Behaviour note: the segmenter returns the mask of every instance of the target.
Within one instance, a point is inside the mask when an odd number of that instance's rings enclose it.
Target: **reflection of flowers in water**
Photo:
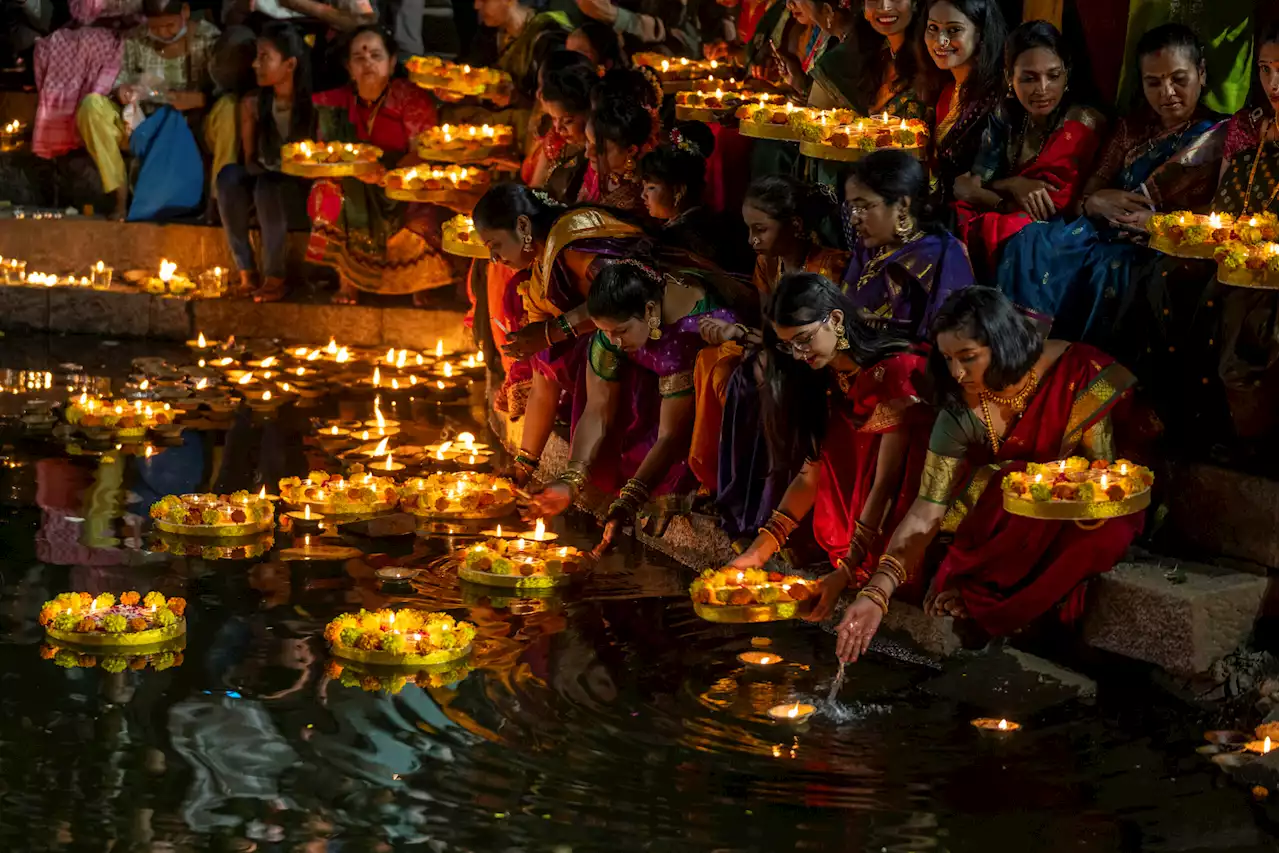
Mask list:
[[[114,654],[100,655],[49,644],[42,644],[40,651],[42,659],[51,660],[58,666],[69,669],[99,667],[109,673],[119,673],[126,670],[139,671],[150,668],[158,672],[182,665],[184,658],[182,650],[171,650],[142,655],[128,655]]]
[[[399,693],[410,683],[422,689],[454,687],[465,678],[474,668],[468,659],[458,661],[444,667],[418,670],[388,671],[384,672],[372,671],[352,662],[341,662],[331,659],[326,665],[325,673],[328,678],[336,680],[345,687],[357,687],[367,692],[380,692],[394,695]]]

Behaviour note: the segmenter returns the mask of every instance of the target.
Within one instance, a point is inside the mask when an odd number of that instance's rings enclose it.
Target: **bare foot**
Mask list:
[[[958,590],[951,589],[942,591],[934,598],[931,609],[931,615],[942,617],[948,616],[958,619],[968,619],[968,613],[962,597]]]
[[[284,278],[268,277],[265,280],[262,288],[255,293],[253,297],[255,302],[262,303],[276,302],[282,300],[287,294],[288,290]]]
[[[358,291],[353,287],[344,284],[340,286],[338,291],[331,300],[332,304],[345,305],[353,305],[357,304],[358,298]]]
[[[240,279],[240,283],[233,291],[233,295],[239,297],[251,297],[256,292],[260,285],[259,277],[256,271],[243,270],[239,272]]]

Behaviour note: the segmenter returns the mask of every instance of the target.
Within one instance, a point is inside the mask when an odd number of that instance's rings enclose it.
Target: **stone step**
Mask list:
[[[1280,485],[1275,480],[1205,464],[1175,467],[1165,498],[1169,513],[1160,529],[1156,531],[1156,541],[1161,551],[1215,558],[1221,556],[1256,564],[1254,571],[1261,574],[1280,565],[1277,531],[1280,527]]]
[[[1157,665],[1175,674],[1190,675],[1207,672],[1213,663],[1248,640],[1269,596],[1275,598],[1266,578],[1211,565],[1164,560],[1122,563],[1093,582],[1083,629],[1083,639],[1093,647]]]
[[[191,340],[200,332],[215,340],[230,336],[276,338],[293,343],[323,342],[332,337],[348,345],[376,347],[434,348],[439,340],[448,349],[468,351],[475,347],[464,322],[465,312],[458,309],[419,309],[403,307],[347,306],[283,302],[259,305],[242,299],[202,299],[152,295],[119,285],[105,291],[74,287],[10,286],[0,286],[0,331],[21,333],[42,332],[89,334],[126,337],[147,337],[166,340]]]

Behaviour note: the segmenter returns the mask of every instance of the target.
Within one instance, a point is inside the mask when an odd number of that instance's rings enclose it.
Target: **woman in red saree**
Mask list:
[[[980,274],[994,275],[999,251],[1005,241],[1032,221],[1046,220],[1075,206],[1097,152],[1105,119],[1096,110],[1066,101],[1071,65],[1062,36],[1053,25],[1043,20],[1024,23],[1013,31],[1006,46],[1006,72],[1016,99],[1008,99],[996,111],[984,134],[972,171],[957,178],[954,187],[957,230]]]
[[[1111,519],[1094,529],[1012,515],[1003,509],[1001,482],[1005,474],[1033,462],[1045,463],[1073,455],[1112,461],[1129,448],[1113,426],[1130,426],[1134,376],[1112,359],[1089,345],[1041,339],[1033,324],[995,289],[973,287],[955,294],[942,308],[934,324],[933,374],[952,402],[939,413],[930,442],[918,496],[894,532],[872,578],[847,609],[838,629],[837,650],[841,660],[856,660],[868,647],[899,583],[920,583],[925,551],[941,530],[955,533],[936,575],[925,608],[934,614],[970,620],[993,637],[1017,632],[1055,607],[1062,622],[1074,622],[1082,613],[1086,580],[1111,569],[1143,527],[1142,514]]]
[[[823,585],[830,605],[846,585],[862,586],[874,568],[882,530],[893,530],[918,494],[933,409],[924,402],[927,361],[922,349],[889,332],[878,331],[859,321],[856,307],[831,280],[813,273],[794,273],[783,277],[765,310],[778,349],[792,358],[772,358],[767,381],[771,391],[764,421],[775,459],[801,455],[799,471],[753,542],[733,564],[742,567],[758,567],[783,546],[791,528],[813,508],[813,536],[836,571]]]
[[[358,178],[324,179],[315,182],[307,205],[313,224],[307,260],[336,270],[341,285],[334,301],[341,304],[355,304],[358,291],[392,294],[416,293],[446,285],[453,280],[452,267],[440,251],[440,224],[451,214],[440,207],[389,200],[381,186],[385,172],[381,169]],[[384,151],[383,166],[394,168],[420,162],[412,148],[413,137],[437,122],[432,96],[406,80],[390,77],[395,65],[395,50],[384,31],[372,26],[357,29],[349,39],[346,65],[352,81],[348,86],[316,94],[313,99],[318,118],[319,139],[327,141],[371,143]]]

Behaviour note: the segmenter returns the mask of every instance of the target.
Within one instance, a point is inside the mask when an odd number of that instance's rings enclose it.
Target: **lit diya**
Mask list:
[[[748,666],[762,668],[766,668],[771,667],[783,662],[783,658],[779,655],[766,653],[759,651],[747,651],[737,655],[738,661]]]
[[[806,139],[801,143],[801,154],[816,158],[843,161],[857,160],[874,151],[890,149],[901,150],[919,157],[923,157],[929,141],[928,125],[917,119],[901,119],[885,114],[868,118],[859,118],[847,124],[809,125],[805,132]]]
[[[1273,242],[1251,245],[1230,241],[1219,246],[1214,250],[1213,257],[1218,265],[1218,281],[1235,286],[1265,289],[1280,289],[1280,243]]]
[[[284,145],[281,154],[281,169],[287,174],[310,178],[333,177],[351,177],[372,173],[381,167],[379,161],[383,154],[382,150],[374,146],[360,143],[321,142],[305,140]]]
[[[986,731],[1005,732],[1013,732],[1018,730],[1022,727],[1019,723],[1003,718],[979,718],[971,721],[971,725],[976,728]]]
[[[544,520],[540,518],[536,520],[535,528],[518,534],[518,538],[528,539],[535,542],[552,542],[558,539],[559,535],[553,532],[546,531]]]
[[[141,648],[167,642],[186,633],[185,611],[187,602],[179,597],[167,598],[159,592],[150,592],[144,597],[134,590],[119,594],[104,593],[94,596],[86,592],[70,592],[61,594],[43,604],[37,619],[50,638],[76,646]]]
[[[817,710],[814,705],[797,702],[797,703],[774,706],[767,711],[768,716],[776,721],[798,724],[807,721]]]
[[[1216,212],[1198,214],[1185,210],[1164,214],[1155,214],[1148,219],[1146,229],[1150,236],[1149,243],[1151,248],[1171,256],[1187,258],[1212,258],[1220,247],[1234,242],[1247,247],[1276,242],[1280,237],[1276,213],[1270,212],[1239,219]]]
[[[739,120],[739,130],[742,135],[757,138],[796,141],[801,139],[801,127],[793,121],[799,108],[782,96],[761,95],[742,104],[735,114]]]
[[[797,576],[757,569],[739,569],[732,567],[704,570],[691,586],[690,591],[696,613],[708,622],[741,623],[776,621],[794,618],[809,610],[816,592],[811,582]]]
[[[201,494],[168,495],[151,505],[149,513],[157,528],[168,533],[191,536],[228,537],[251,535],[274,528],[274,506],[270,501],[245,491],[239,491],[229,495]]]
[[[497,69],[453,62],[434,56],[414,56],[407,60],[405,66],[411,81],[424,88],[445,90],[458,96],[484,96],[514,85],[509,75]]]
[[[71,399],[65,411],[67,423],[85,430],[100,428],[110,429],[117,438],[142,438],[148,429],[160,425],[171,424],[173,420],[172,408],[169,403],[157,404],[140,400],[108,399],[91,396],[85,391]]]
[[[313,510],[332,515],[346,515],[376,512],[393,509],[398,501],[395,480],[365,470],[364,466],[358,464],[352,466],[347,476],[319,471],[311,471],[307,478],[290,477],[279,480],[280,498],[291,508],[303,508],[310,506]]]
[[[291,531],[301,535],[319,534],[323,528],[324,515],[319,513],[313,513],[309,504],[301,511],[294,510],[284,514],[289,519]]]

